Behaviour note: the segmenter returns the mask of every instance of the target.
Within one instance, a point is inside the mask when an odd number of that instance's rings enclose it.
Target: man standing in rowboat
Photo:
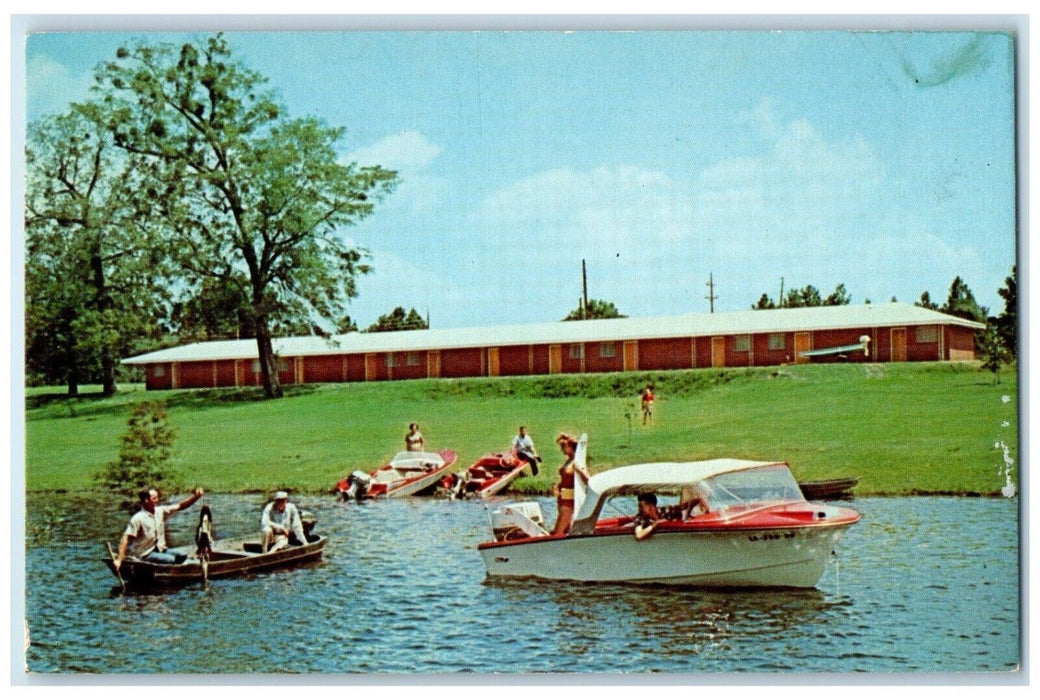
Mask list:
[[[297,508],[294,504],[288,502],[288,494],[284,491],[279,491],[274,494],[273,501],[267,504],[262,512],[261,523],[261,546],[263,552],[276,551],[285,548],[290,542],[290,534],[295,540],[294,544],[306,544],[307,540],[303,528],[301,517]]]
[[[141,509],[133,515],[120,543],[117,556],[113,562],[117,572],[129,549],[130,555],[138,559],[163,564],[177,564],[186,559],[185,555],[176,555],[168,552],[165,534],[165,522],[171,515],[191,506],[204,494],[203,489],[197,487],[188,498],[178,504],[163,506],[159,506],[159,492],[152,487],[138,492]]]

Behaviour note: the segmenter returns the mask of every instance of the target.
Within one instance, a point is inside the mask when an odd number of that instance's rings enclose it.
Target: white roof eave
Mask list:
[[[630,318],[483,327],[366,333],[352,333],[324,338],[315,336],[282,338],[273,340],[275,352],[281,356],[292,357],[436,350],[638,340],[867,328],[882,326],[956,325],[974,329],[985,328],[982,324],[907,304],[889,304],[744,311],[645,318]],[[124,364],[136,365],[169,362],[248,360],[258,358],[256,340],[246,339],[198,343],[166,349],[125,359]]]

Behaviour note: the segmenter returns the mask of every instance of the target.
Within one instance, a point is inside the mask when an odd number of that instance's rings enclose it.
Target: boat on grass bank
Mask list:
[[[456,474],[450,475],[441,480],[441,486],[446,489],[452,498],[487,498],[502,492],[521,475],[529,463],[519,458],[515,451],[487,453],[465,470]]]
[[[834,479],[813,481],[799,482],[799,487],[807,500],[823,500],[847,497],[851,495],[851,491],[859,482],[859,477],[848,477]]]
[[[739,588],[776,587],[812,588],[818,583],[842,534],[861,518],[855,510],[806,501],[787,463],[725,459],[696,462],[641,464],[613,469],[584,479],[575,478],[575,515],[568,535],[552,536],[542,527],[540,506],[535,502],[502,506],[491,514],[495,539],[477,546],[490,578],[525,577],[560,580]],[[601,518],[602,509],[615,498],[626,497],[628,513],[634,510],[631,497],[648,494],[673,494],[679,502],[671,509],[674,519],[659,519],[651,536],[636,540],[634,515]],[[580,444],[574,463],[585,458]],[[707,507],[706,512],[692,504],[698,501]]]
[[[162,564],[126,557],[117,572],[111,556],[104,561],[110,571],[118,578],[125,588],[140,589],[155,589],[170,588],[205,582],[209,580],[243,576],[259,572],[283,568],[320,560],[327,540],[326,536],[309,534],[307,544],[290,545],[274,551],[262,552],[259,538],[226,539],[213,542],[207,557],[200,558],[191,546],[172,548],[165,551],[186,556],[183,562],[176,564]]]
[[[338,482],[334,490],[342,500],[372,498],[397,498],[421,494],[436,487],[439,481],[456,461],[456,453],[450,449],[437,452],[404,451],[398,453],[385,465],[367,474],[361,471],[356,471]]]

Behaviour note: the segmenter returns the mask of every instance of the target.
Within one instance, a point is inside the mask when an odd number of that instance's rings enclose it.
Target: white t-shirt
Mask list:
[[[177,505],[157,506],[153,512],[149,512],[143,508],[133,515],[124,534],[131,536],[131,546],[129,552],[134,557],[143,558],[157,548],[161,551],[165,550],[167,546],[165,534],[165,522],[168,517],[180,509]]]

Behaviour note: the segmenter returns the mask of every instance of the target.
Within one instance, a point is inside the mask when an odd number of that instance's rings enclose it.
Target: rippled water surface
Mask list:
[[[1020,657],[1017,500],[950,498],[863,498],[850,503],[864,515],[839,544],[838,553],[816,590],[734,592],[536,582],[488,583],[476,546],[490,533],[483,504],[430,499],[338,504],[329,497],[302,497],[299,504],[318,515],[318,529],[330,537],[323,563],[160,594],[123,594],[103,563],[105,539],[116,543],[127,516],[95,502],[51,495],[27,499],[26,615],[32,641],[25,654],[30,673],[252,673],[395,674],[578,672],[934,672],[1015,670]],[[260,496],[208,496],[220,537],[242,534],[258,528]],[[188,543],[198,510],[197,506],[171,520],[171,540]],[[541,505],[548,521],[554,517],[554,504],[546,499]]]

